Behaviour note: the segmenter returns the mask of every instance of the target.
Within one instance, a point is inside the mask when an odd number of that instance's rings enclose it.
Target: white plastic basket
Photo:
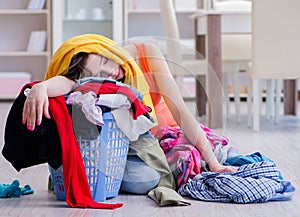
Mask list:
[[[88,181],[93,199],[98,202],[102,202],[109,198],[116,197],[119,191],[126,163],[129,144],[129,140],[124,134],[116,125],[111,113],[104,113],[103,115],[104,125],[98,138],[94,140],[90,140],[78,138],[77,139],[81,152]],[[66,198],[63,175],[63,166],[55,170],[49,166],[50,171],[55,193],[58,200],[65,200]]]

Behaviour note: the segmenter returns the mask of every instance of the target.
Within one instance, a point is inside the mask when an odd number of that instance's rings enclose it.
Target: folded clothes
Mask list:
[[[14,180],[11,184],[0,184],[0,198],[12,198],[19,197],[22,195],[32,194],[34,192],[29,185],[25,185],[24,187],[19,187],[20,184],[18,180]]]

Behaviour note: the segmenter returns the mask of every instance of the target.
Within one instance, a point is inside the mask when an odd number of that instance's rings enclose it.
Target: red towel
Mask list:
[[[108,204],[95,202],[92,198],[86,175],[80,150],[75,136],[73,130],[72,121],[71,117],[68,112],[64,97],[62,96],[60,97],[49,98],[49,109],[57,125],[62,147],[62,158],[63,164],[64,182],[66,194],[66,201],[70,207],[85,208],[108,209],[113,209],[121,207],[123,205],[122,203],[112,204]]]

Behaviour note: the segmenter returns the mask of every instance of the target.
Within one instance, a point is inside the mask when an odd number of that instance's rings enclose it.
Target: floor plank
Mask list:
[[[224,217],[250,217],[257,216],[261,217],[280,216],[299,217],[300,209],[300,196],[299,192],[300,184],[300,147],[299,143],[300,133],[300,121],[298,117],[292,116],[281,116],[280,121],[278,125],[274,125],[272,121],[262,120],[262,129],[260,133],[255,133],[246,126],[246,116],[242,116],[242,124],[237,124],[234,120],[233,113],[223,130],[222,128],[217,130],[230,138],[230,143],[238,148],[240,153],[244,155],[259,151],[274,160],[286,180],[291,181],[296,188],[296,193],[291,201],[279,202],[271,202],[256,204],[240,204],[226,203],[206,202],[188,199],[192,204],[191,206],[181,207],[158,207],[155,202],[150,199],[146,196],[142,196],[121,194],[117,197],[108,201],[111,202],[122,202],[124,206],[115,210],[105,210],[79,209],[69,208],[65,202],[56,200],[55,196],[47,190],[47,186],[48,172],[47,165],[41,165],[25,169],[20,172],[15,171],[9,163],[0,154],[0,183],[10,184],[14,179],[20,180],[21,186],[28,184],[35,190],[34,194],[11,199],[0,199],[0,206],[1,208],[0,217],[9,216],[17,217],[38,216],[54,217],[61,216],[74,216],[78,217],[107,216],[131,216],[152,217],[161,216],[165,217],[182,216],[186,216],[190,217],[197,216]],[[3,135],[6,117],[11,104],[3,101],[0,105],[0,125],[1,133],[0,148],[2,151],[3,143]]]

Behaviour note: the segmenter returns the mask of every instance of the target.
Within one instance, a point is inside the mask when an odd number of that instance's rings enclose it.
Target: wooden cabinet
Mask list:
[[[8,75],[14,73],[19,74],[19,72],[25,72],[31,74],[31,80],[39,80],[43,79],[47,67],[52,54],[51,34],[52,36],[51,27],[51,1],[47,0],[41,9],[27,9],[29,4],[30,0],[11,0],[7,1],[0,1],[0,26],[1,30],[0,39],[0,73]],[[46,39],[44,49],[37,51],[28,51],[27,49],[30,37],[33,31],[46,31]],[[5,85],[5,80],[1,79],[1,85]]]

